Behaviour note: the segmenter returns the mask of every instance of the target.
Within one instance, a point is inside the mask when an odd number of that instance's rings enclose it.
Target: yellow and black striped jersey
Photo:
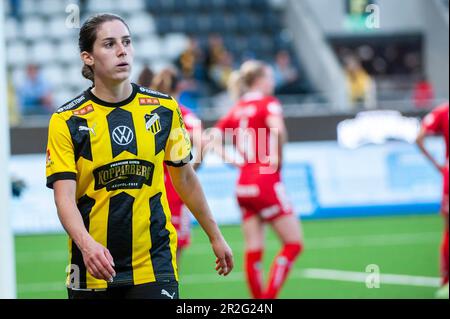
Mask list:
[[[176,257],[176,232],[171,222],[171,215],[165,192],[163,163],[173,166],[182,166],[191,160],[191,146],[177,102],[170,96],[133,84],[133,94],[126,100],[119,103],[107,103],[93,95],[90,89],[57,110],[51,117],[49,129],[46,167],[47,185],[50,189],[57,180],[76,180],[76,200],[86,228],[95,240],[109,249],[113,257],[117,275],[112,283],[93,278],[86,270],[81,252],[69,237],[69,255],[71,268],[67,281],[68,286],[83,289],[99,289],[123,285],[135,285],[157,281],[178,280]]]

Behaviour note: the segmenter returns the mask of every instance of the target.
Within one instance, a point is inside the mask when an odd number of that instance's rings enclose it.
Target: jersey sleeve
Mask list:
[[[180,109],[177,104],[172,121],[172,126],[170,134],[166,145],[165,154],[165,158],[164,160],[167,165],[175,167],[180,167],[185,165],[192,160],[191,147],[190,137],[186,129],[184,121]]]
[[[275,98],[270,98],[266,104],[266,106],[264,109],[264,115],[265,117],[272,116],[278,116],[283,117],[283,111],[282,106],[279,100]]]
[[[60,114],[55,113],[51,118],[49,126],[48,136],[46,166],[46,186],[53,189],[53,183],[58,180],[76,180],[77,172],[74,153],[74,148],[68,126]]]
[[[440,110],[438,108],[430,113],[423,119],[422,123],[422,127],[424,131],[428,134],[436,134],[440,132],[441,131],[442,123],[442,113],[438,111]]]

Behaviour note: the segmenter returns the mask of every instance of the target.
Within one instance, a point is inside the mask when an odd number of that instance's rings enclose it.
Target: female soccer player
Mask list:
[[[224,239],[211,214],[200,185],[191,165],[186,165],[191,159],[191,146],[177,103],[172,97],[131,83],[130,76],[134,52],[129,29],[125,22],[117,15],[104,14],[91,17],[81,28],[79,36],[79,47],[84,65],[82,74],[93,82],[92,87],[56,111],[50,119],[46,168],[47,186],[53,188],[59,218],[69,236],[70,266],[67,283],[69,299],[100,298],[178,298],[178,279],[176,259],[176,231],[170,220],[170,211],[164,186],[164,163],[168,165],[168,170],[175,188],[182,199],[193,213],[208,236],[216,257],[216,269],[219,275],[228,275],[233,267],[232,252]]]
[[[444,221],[444,230],[441,248],[441,266],[442,288],[438,294],[445,294],[448,299],[449,265],[449,183],[449,104],[445,103],[435,109],[425,117],[422,123],[422,127],[419,133],[416,141],[419,148],[423,153],[443,176],[443,193],[441,211]],[[438,135],[443,137],[446,147],[446,159],[445,164],[442,164],[432,156],[425,146],[425,138],[429,135]]]
[[[165,184],[167,197],[172,215],[172,223],[177,231],[178,244],[177,247],[177,261],[180,262],[182,252],[190,245],[191,238],[190,227],[190,215],[181,199],[177,193],[173,185],[166,166],[165,169]],[[154,79],[151,88],[159,92],[165,93],[178,98],[179,92],[179,82],[176,70],[168,68],[161,71]],[[190,136],[191,141],[194,146],[201,146],[201,140],[202,134],[201,121],[196,117],[194,113],[184,106],[180,105],[180,109],[184,122],[186,128]],[[197,148],[193,166],[194,170],[198,168],[201,162],[199,148]]]
[[[243,64],[239,72],[233,75],[231,89],[239,99],[237,103],[226,116],[219,121],[216,126],[226,138],[230,133],[237,151],[243,156],[244,164],[239,164],[235,160],[233,164],[240,166],[241,172],[236,191],[237,199],[242,211],[243,223],[243,229],[245,240],[245,268],[249,287],[253,298],[262,298],[271,299],[276,298],[294,262],[302,250],[303,245],[299,223],[286,197],[281,179],[282,149],[287,137],[281,105],[272,95],[274,90],[274,80],[271,68],[259,61],[249,61]],[[272,265],[267,287],[263,288],[261,264],[264,246],[264,227],[266,223],[270,224],[284,245]],[[232,158],[228,153],[215,149],[226,161]]]

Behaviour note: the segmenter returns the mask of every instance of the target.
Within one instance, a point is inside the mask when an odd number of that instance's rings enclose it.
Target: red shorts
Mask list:
[[[441,208],[442,214],[449,215],[449,166],[447,165],[443,172],[443,193],[442,204]]]
[[[293,214],[293,209],[287,197],[283,183],[281,181],[281,177],[279,173],[267,175],[254,174],[243,172],[238,183],[236,192],[238,203],[242,210],[244,220],[253,216],[258,215],[266,222],[270,222],[282,216]]]

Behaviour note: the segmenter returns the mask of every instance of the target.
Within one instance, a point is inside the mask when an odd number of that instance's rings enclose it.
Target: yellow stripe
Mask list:
[[[171,213],[166,194],[164,193],[162,197],[161,198],[161,203],[163,207],[164,213],[166,217],[166,229],[169,231],[170,235],[169,234],[170,242],[170,249],[172,257],[172,264],[174,271],[175,277],[177,281],[179,280],[178,275],[178,271],[176,254],[177,250],[177,234],[176,230],[171,221]]]
[[[145,196],[138,196],[138,197],[134,204],[133,211],[133,252],[132,261],[134,282],[136,285],[155,281],[155,279],[149,251],[151,247],[150,234],[150,214],[149,199]]]

